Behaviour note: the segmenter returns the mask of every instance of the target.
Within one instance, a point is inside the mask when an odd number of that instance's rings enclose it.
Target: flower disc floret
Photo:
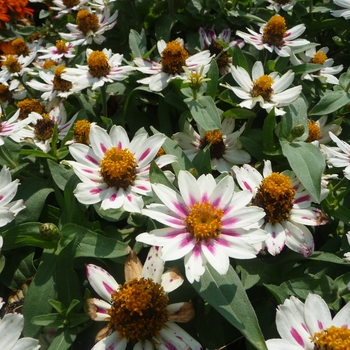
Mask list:
[[[263,35],[262,39],[263,43],[269,44],[278,47],[283,45],[283,40],[287,30],[285,20],[282,16],[276,15],[269,20],[267,24],[264,28]]]
[[[114,187],[117,189],[121,188],[126,189],[132,184],[136,177],[136,170],[137,164],[134,155],[127,148],[123,149],[118,149],[117,147],[113,147],[106,152],[100,164],[100,172],[106,184],[110,187]]]
[[[61,40],[56,40],[56,45],[55,45],[59,53],[65,53],[68,49],[66,42],[65,42]]]
[[[322,135],[321,136],[321,131],[319,126],[317,122],[312,120],[308,120],[308,124],[309,134],[307,139],[306,142],[311,142],[320,139]]]
[[[6,67],[9,73],[17,73],[21,71],[22,67],[22,66],[18,60],[17,59],[15,55],[11,55],[11,54],[6,56],[4,62],[3,60],[2,65]]]
[[[67,8],[71,8],[78,5],[80,2],[80,0],[62,0],[62,2]]]
[[[73,130],[74,136],[74,140],[75,138],[76,142],[81,143],[88,145],[90,143],[89,139],[90,127],[91,123],[85,120],[78,120],[75,124]]]
[[[12,92],[10,91],[8,86],[0,83],[0,102],[3,103],[9,101],[12,97]]]
[[[18,102],[17,107],[21,109],[20,110],[19,119],[24,119],[28,117],[28,116],[31,112],[35,112],[42,115],[44,112],[45,114],[45,109],[43,105],[36,99],[25,99],[23,100]]]
[[[203,149],[209,144],[210,144],[210,155],[211,159],[215,158],[218,159],[222,158],[223,154],[225,153],[226,147],[223,138],[223,136],[220,130],[211,130],[213,131],[208,131],[206,132],[204,137],[201,141],[201,145],[200,148]]]
[[[34,128],[34,133],[37,139],[41,141],[45,141],[50,139],[52,137],[54,129],[54,122],[48,114],[44,113],[42,119],[38,119],[36,124]]]
[[[328,58],[326,54],[324,52],[320,51],[316,52],[310,62],[310,63],[321,64],[321,65],[325,63],[325,62]]]
[[[258,189],[255,197],[253,200],[253,204],[263,208],[266,214],[265,221],[273,224],[287,220],[290,215],[290,211],[293,206],[293,202],[295,194],[290,178],[288,176],[274,172],[264,179]]]
[[[129,281],[119,286],[118,290],[111,293],[111,307],[108,311],[110,318],[110,323],[119,334],[121,338],[125,338],[129,341],[131,339],[139,341],[147,340],[152,341],[152,337],[158,337],[160,331],[168,320],[168,314],[167,309],[168,297],[159,283],[155,283],[151,278],[141,278]]]
[[[85,36],[89,31],[96,32],[99,28],[99,20],[98,18],[95,14],[91,13],[87,10],[80,10],[77,15],[77,27]]]
[[[66,67],[64,66],[59,66],[55,69],[54,74],[55,76],[53,80],[53,89],[57,91],[61,91],[68,92],[73,86],[73,84],[69,81],[65,80],[61,78],[61,75]]]
[[[344,326],[340,327],[331,326],[331,327],[316,333],[310,338],[315,345],[315,350],[346,350],[350,349],[350,330]]]
[[[251,93],[252,97],[256,97],[261,96],[265,101],[269,101],[274,91],[272,88],[272,85],[274,82],[273,78],[268,75],[263,75],[257,79],[253,82],[253,87]]]
[[[108,58],[105,53],[104,53],[100,51],[92,51],[87,60],[87,61],[89,68],[89,72],[93,77],[100,78],[100,77],[107,76],[110,72],[110,66],[108,62]]]
[[[30,53],[30,51],[23,39],[19,38],[13,40],[11,45],[12,45],[13,50],[16,55],[20,56],[20,55],[24,56],[28,56]]]
[[[166,73],[174,75],[175,74],[183,73],[184,71],[182,67],[186,65],[186,60],[189,56],[188,53],[183,46],[178,40],[174,40],[166,44],[165,48],[162,53],[162,57],[161,61],[162,67],[162,71]]]

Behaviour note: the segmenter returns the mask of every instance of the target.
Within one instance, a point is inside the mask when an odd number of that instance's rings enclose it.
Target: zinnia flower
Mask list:
[[[269,350],[279,350],[283,349],[294,350],[305,350],[324,349],[345,350],[350,349],[350,303],[347,303],[333,318],[327,304],[319,295],[313,294],[309,294],[304,303],[293,296],[278,307],[276,318],[276,327],[282,339],[269,339],[266,343]]]
[[[139,212],[143,207],[143,201],[141,195],[152,195],[149,179],[149,167],[166,137],[161,133],[148,137],[147,133],[140,133],[130,142],[126,132],[121,126],[113,125],[109,134],[93,122],[90,127],[89,139],[92,146],[76,143],[69,146],[70,153],[76,161],[65,161],[72,166],[76,174],[83,182],[78,184],[75,190],[75,194],[80,203],[89,205],[101,202],[101,209],[123,209],[130,212]],[[176,160],[173,155],[164,155],[157,159],[158,166],[162,167]]]
[[[95,337],[98,342],[93,348],[94,350],[111,349],[125,350],[130,341],[135,342],[133,349],[176,349],[203,350],[202,346],[174,322],[186,322],[194,317],[194,310],[191,303],[183,302],[168,305],[168,293],[179,287],[183,282],[182,277],[174,270],[169,270],[163,274],[164,263],[159,257],[159,248],[153,247],[149,251],[144,267],[132,250],[125,264],[125,276],[126,282],[119,285],[110,274],[98,266],[90,264],[86,265],[86,271],[89,282],[94,289],[104,300],[93,298],[88,299],[89,316],[96,321],[108,321],[108,325]]]
[[[160,62],[151,61],[140,58],[134,58],[134,63],[138,66],[137,70],[152,76],[137,81],[142,84],[149,85],[150,90],[156,91],[160,91],[166,88],[170,80],[177,78],[186,79],[186,75],[183,67],[186,67],[190,70],[195,70],[197,66],[205,66],[204,75],[208,69],[211,59],[210,52],[206,50],[190,56],[184,47],[184,43],[182,39],[178,38],[178,39],[171,41],[167,43],[163,40],[158,40],[157,45],[158,51],[162,57]]]
[[[311,205],[312,197],[292,171],[285,171],[282,173],[272,172],[271,161],[264,161],[263,176],[254,168],[247,164],[240,168],[236,166],[232,168],[235,173],[237,181],[241,188],[245,190],[249,190],[253,195],[252,204],[261,207],[266,212],[265,223],[262,227],[268,234],[265,244],[268,251],[271,255],[276,255],[280,253],[285,245],[294,251],[302,254],[308,256],[313,253],[314,245],[312,234],[305,225],[314,226],[325,224],[327,221],[323,213],[318,209]],[[325,196],[329,192],[323,192]]]
[[[274,15],[268,22],[260,27],[260,34],[248,28],[249,34],[240,31],[236,31],[236,35],[244,39],[245,42],[253,45],[257,50],[267,49],[268,51],[277,53],[280,57],[289,57],[291,52],[291,48],[308,44],[310,41],[303,39],[295,39],[304,32],[306,28],[304,24],[300,24],[288,30],[284,18],[279,15]]]
[[[334,123],[326,124],[328,116],[324,115],[317,120],[316,121],[308,119],[308,124],[309,134],[306,142],[311,142],[317,146],[320,144],[324,144],[331,141],[331,137],[329,135],[330,130],[333,134],[338,135],[341,133],[342,129],[340,125]]]
[[[179,132],[173,135],[174,141],[175,139],[191,161],[197,155],[199,151],[209,145],[211,162],[212,168],[217,170],[220,172],[229,171],[233,164],[240,164],[249,163],[251,158],[249,154],[246,151],[242,150],[242,146],[239,140],[239,136],[243,133],[245,125],[244,125],[237,131],[233,132],[235,125],[235,119],[231,117],[223,118],[220,130],[205,131],[198,124],[199,135],[194,129],[191,124],[186,121],[184,127],[184,132]]]
[[[268,113],[275,107],[275,115],[283,115],[285,112],[276,107],[280,107],[288,105],[298,98],[302,89],[301,85],[287,89],[293,81],[294,77],[294,73],[290,70],[280,77],[277,72],[273,72],[268,75],[264,73],[262,62],[256,61],[252,69],[252,79],[244,68],[232,66],[231,71],[233,77],[240,86],[222,85],[230,89],[240,98],[244,100],[239,105],[246,108],[251,109],[259,102],[261,108],[266,109]]]
[[[74,45],[61,40],[56,40],[56,45],[53,45],[46,48],[42,48],[37,51],[45,54],[43,54],[37,57],[40,59],[45,59],[52,60],[52,61],[60,63],[64,57],[69,59],[75,57],[75,52]]]
[[[262,209],[255,206],[247,206],[253,195],[248,191],[235,192],[232,176],[226,176],[217,184],[211,174],[201,176],[197,179],[187,171],[180,171],[178,177],[179,193],[162,184],[152,184],[153,191],[164,204],[151,204],[141,213],[165,225],[167,227],[143,233],[136,237],[137,241],[152,245],[162,246],[162,259],[166,261],[174,260],[185,257],[185,269],[187,278],[191,283],[195,280],[199,281],[205,270],[205,266],[207,262],[211,265],[221,274],[226,274],[229,267],[229,257],[241,259],[255,258],[258,251],[252,244],[266,240],[265,232],[259,230],[264,214]]]

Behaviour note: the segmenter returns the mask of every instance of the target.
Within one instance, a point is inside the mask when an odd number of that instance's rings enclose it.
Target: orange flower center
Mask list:
[[[316,52],[314,56],[310,62],[311,63],[320,64],[320,65],[324,64],[324,63],[327,59],[328,58],[326,54],[320,51],[318,52]]]
[[[201,145],[200,148],[203,149],[209,144],[210,144],[210,155],[211,159],[215,159],[214,158],[218,159],[222,158],[223,154],[225,153],[226,147],[223,140],[223,136],[221,132],[218,130],[211,130],[213,131],[208,131],[206,132],[204,137],[201,141]]]
[[[306,142],[311,142],[320,139],[322,135],[319,127],[316,121],[310,120],[308,120],[308,124],[309,134],[307,139]]]
[[[274,15],[268,22],[263,31],[263,36],[262,41],[273,46],[278,46],[276,47],[282,46],[284,37],[286,33],[287,29],[286,25],[285,20],[282,16],[276,15]]]
[[[314,334],[311,338],[312,341],[315,345],[314,350],[346,350],[350,349],[350,330],[344,326],[340,327],[331,326],[330,328],[321,331]]]
[[[5,56],[5,59],[2,63],[3,67],[4,65],[10,73],[17,73],[21,71],[22,67],[22,66],[18,61],[15,55],[11,55],[11,54]]]
[[[175,40],[168,43],[162,53],[161,64],[162,62],[162,68],[163,72],[173,75],[184,72],[182,67],[186,65],[186,59],[189,57],[187,52],[179,41]]]
[[[12,97],[12,93],[9,89],[9,87],[1,83],[0,84],[0,102],[3,103],[9,101]]]
[[[265,101],[269,101],[274,91],[272,88],[272,83],[273,85],[274,81],[271,77],[267,75],[263,75],[257,79],[253,82],[253,88],[251,92],[252,97],[255,97],[262,96]]]
[[[56,65],[56,64],[53,60],[49,59],[51,60],[46,60],[43,65],[43,69],[49,69]]]
[[[34,128],[34,133],[37,139],[41,141],[45,141],[50,139],[52,137],[54,129],[54,122],[50,117],[48,114],[45,113],[41,116],[43,117],[42,119],[38,119],[36,124]]]
[[[107,56],[103,52],[99,51],[93,51],[89,56],[87,60],[87,61],[89,68],[89,73],[94,77],[100,78],[100,77],[109,75],[110,69],[110,65],[109,65]]]
[[[97,16],[95,14],[91,13],[87,10],[80,10],[77,15],[76,19],[77,23],[77,29],[81,31],[84,35],[87,35],[90,31],[95,32],[99,29],[99,20]]]
[[[69,81],[67,81],[61,78],[61,75],[66,67],[64,66],[59,66],[55,69],[54,74],[55,76],[53,80],[53,89],[57,91],[68,92],[72,88],[73,84]]]
[[[18,38],[14,40],[13,39],[12,44],[13,51],[16,55],[20,56],[20,55],[24,56],[24,57],[29,55],[30,51],[23,39],[19,38]]]
[[[45,113],[45,109],[44,107],[38,100],[34,99],[25,99],[19,102],[18,101],[17,107],[21,109],[20,110],[19,119],[24,119],[30,114],[28,113],[35,112],[41,114],[41,115]]]
[[[62,1],[64,5],[68,8],[71,8],[78,5],[81,2],[78,0],[64,0]]]
[[[67,51],[67,47],[66,42],[65,42],[61,40],[56,40],[56,45],[55,45],[57,49],[60,53],[65,53]]]
[[[74,133],[74,140],[75,138],[76,142],[81,143],[88,145],[89,145],[90,141],[89,142],[90,124],[91,123],[85,120],[78,120],[74,125],[73,131]]]

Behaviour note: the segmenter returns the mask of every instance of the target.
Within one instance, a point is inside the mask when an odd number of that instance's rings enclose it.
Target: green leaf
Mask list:
[[[291,70],[295,72],[294,73],[298,75],[299,74],[309,73],[316,72],[323,68],[324,66],[320,64],[308,63],[306,64],[302,64],[295,66],[290,67]]]
[[[275,113],[273,108],[269,113],[267,117],[265,118],[263,126],[263,147],[264,153],[269,154],[276,152],[275,136],[276,118]]]
[[[184,101],[188,106],[190,110],[192,116],[195,120],[203,129],[207,131],[220,129],[221,127],[220,115],[212,98],[208,96],[199,96],[197,100],[190,98],[185,99]]]
[[[210,153],[210,149],[209,147],[205,150],[199,150],[199,151],[192,161],[192,162],[196,169],[199,176],[203,174],[207,174],[211,173],[211,162]]]
[[[150,173],[149,171],[150,177],[150,182],[153,184],[163,184],[168,187],[176,191],[178,191],[176,189],[168,179],[165,175],[163,171],[159,168],[155,162],[152,162],[150,166]]]
[[[226,319],[241,332],[250,343],[258,350],[267,350],[263,335],[260,329],[256,315],[247,295],[238,276],[231,265],[228,271],[225,275],[220,275],[208,264],[206,264],[204,273],[199,282],[194,282],[193,286],[200,296],[207,301]]]
[[[74,173],[72,169],[52,161],[49,158],[47,162],[49,167],[51,175],[58,188],[63,191],[67,182],[69,179]]]
[[[78,328],[59,328],[48,350],[65,350],[72,349],[72,345],[76,337],[78,332]]]
[[[217,93],[218,84],[219,72],[218,66],[215,60],[212,60],[209,70],[207,74],[207,77],[211,79],[207,82],[207,87],[206,94],[211,97],[214,101]]]
[[[233,63],[236,67],[237,66],[244,68],[247,71],[249,71],[249,66],[245,56],[244,55],[242,51],[238,45],[235,45],[233,49]]]
[[[32,149],[22,149],[20,152],[21,155],[28,155],[41,158],[45,158],[50,159],[54,161],[57,161],[56,157],[55,157],[48,153],[43,152],[43,151]]]
[[[33,317],[32,322],[33,325],[40,326],[44,326],[58,327],[62,326],[64,321],[64,317],[61,315],[57,313],[49,313],[51,314],[42,315]]]
[[[313,198],[313,200],[319,203],[321,194],[321,178],[325,168],[325,160],[319,149],[311,143],[306,143],[302,141],[289,143],[288,141],[282,139],[280,142],[283,154],[287,159],[292,169],[303,185]]]
[[[138,33],[138,32],[133,29],[130,30],[129,37],[129,44],[133,57],[143,57],[147,50],[147,39],[145,33],[145,31],[142,27],[141,34]]]
[[[312,255],[308,257],[309,260],[322,261],[327,262],[344,265],[349,264],[346,262],[341,258],[332,253],[319,251],[315,251]]]
[[[350,102],[350,94],[347,93],[343,91],[327,91],[325,94],[309,113],[309,115],[323,115],[335,112],[336,111]]]

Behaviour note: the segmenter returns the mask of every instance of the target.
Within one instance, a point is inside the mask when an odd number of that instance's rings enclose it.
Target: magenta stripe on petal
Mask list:
[[[100,143],[100,147],[103,153],[106,153],[107,149],[103,143]]]
[[[117,146],[119,151],[121,149],[123,148],[123,147],[121,142],[119,141]]]
[[[106,309],[98,308],[97,307],[97,311],[98,313],[107,314],[107,310]]]
[[[102,281],[102,283],[104,287],[109,294],[113,294],[112,293],[114,290],[106,283]]]
[[[117,196],[116,192],[115,194],[114,192],[110,197],[110,201],[113,201],[111,202],[115,201],[115,200]]]
[[[304,196],[296,199],[292,202],[295,204],[306,201],[310,200],[310,196],[308,195],[306,195]]]
[[[132,197],[133,196],[129,195],[125,198],[127,198],[129,202],[132,202]]]
[[[144,186],[136,186],[137,189],[138,187],[138,189],[147,191],[149,189]]]
[[[90,192],[92,194],[97,194],[101,192],[102,190],[103,189],[96,188],[95,189],[91,189]]]
[[[186,237],[181,241],[180,246],[182,248],[188,245],[192,240],[192,239],[190,235],[186,235]]]
[[[181,203],[174,202],[173,204],[175,207],[181,214],[186,215],[187,215],[187,211],[179,204]]]
[[[177,350],[175,346],[169,342],[163,339],[163,343],[166,347],[168,350]]]
[[[324,328],[322,322],[318,320],[318,326],[320,330],[323,330]]]
[[[238,218],[232,218],[228,219],[222,220],[222,224],[223,226],[232,225],[240,221]]]
[[[141,157],[140,157],[139,161],[141,161],[146,158],[146,157],[150,152],[150,148],[146,149],[146,151],[142,153]]]
[[[293,337],[297,342],[299,345],[304,346],[304,342],[301,336],[297,331],[295,328],[291,328],[291,331],[290,332]]]
[[[252,191],[252,189],[250,185],[245,181],[243,181],[243,184],[247,190],[248,189],[251,193]]]
[[[107,347],[106,350],[114,350],[115,349],[115,345],[117,344],[113,343]]]
[[[217,239],[217,243],[222,246],[229,247],[230,247],[230,244],[224,239]]]
[[[4,198],[1,194],[0,196],[0,201]]]
[[[82,169],[83,171],[89,173],[93,173],[93,171],[89,169]]]
[[[89,161],[95,164],[95,165],[99,165],[99,162],[94,158],[88,155],[85,155],[85,158]]]

